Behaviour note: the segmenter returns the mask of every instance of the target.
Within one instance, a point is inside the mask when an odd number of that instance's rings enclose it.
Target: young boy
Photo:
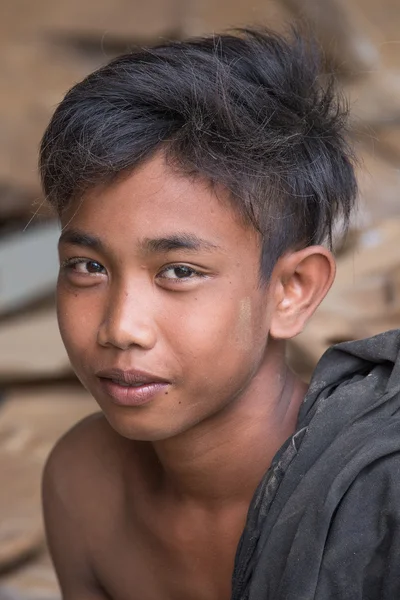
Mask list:
[[[393,600],[400,597],[400,449],[398,332],[338,347],[324,355],[309,388],[290,371],[285,361],[285,342],[300,332],[331,286],[336,266],[329,248],[336,218],[347,224],[357,190],[352,165],[344,139],[345,118],[330,85],[321,87],[313,54],[298,37],[287,40],[269,32],[242,31],[235,35],[173,43],[119,57],[74,87],[58,107],[43,138],[40,163],[44,191],[61,216],[58,312],[61,333],[75,372],[100,405],[101,412],[80,423],[56,445],[44,473],[44,512],[49,544],[65,600],[366,600]]]

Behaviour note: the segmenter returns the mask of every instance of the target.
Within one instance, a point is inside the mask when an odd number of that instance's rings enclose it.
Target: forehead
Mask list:
[[[233,207],[226,192],[222,190],[216,193],[207,183],[199,178],[190,178],[179,173],[167,165],[163,155],[157,155],[129,175],[109,186],[90,190],[80,201],[73,202],[61,219],[63,228],[78,229],[99,237],[109,244],[114,245],[129,240],[130,245],[140,239],[183,234],[193,234],[221,247],[244,246],[250,244],[258,246],[257,232],[250,226],[244,224]]]

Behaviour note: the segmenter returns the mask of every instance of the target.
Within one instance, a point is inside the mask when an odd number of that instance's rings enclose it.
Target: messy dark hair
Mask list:
[[[321,243],[331,245],[334,225],[339,220],[346,230],[356,195],[356,184],[351,153],[346,141],[347,108],[338,95],[330,78],[321,79],[318,53],[314,45],[295,32],[286,37],[266,30],[242,29],[229,34],[169,43],[123,55],[91,74],[71,89],[56,110],[42,140],[40,156],[40,171],[45,194],[61,215],[71,200],[81,197],[89,188],[113,182],[116,178],[130,171],[162,149],[169,163],[186,175],[203,177],[213,186],[228,190],[231,202],[241,216],[254,225],[262,237],[262,274],[268,278],[277,259],[288,250]]]

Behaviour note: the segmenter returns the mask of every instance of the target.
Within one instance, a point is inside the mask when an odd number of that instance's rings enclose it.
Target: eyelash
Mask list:
[[[199,278],[208,276],[206,274],[191,267],[182,263],[179,263],[165,266],[156,276],[175,283],[181,282],[185,282],[191,279]],[[73,267],[79,264],[89,263],[93,263],[98,265],[105,270],[102,264],[97,261],[89,259],[76,257],[76,258],[67,259],[60,264],[60,269],[64,270],[73,269]],[[184,277],[180,278],[178,277],[174,278],[162,277],[166,272],[172,270],[177,269],[181,268],[189,270],[192,276]],[[90,276],[102,275],[104,273],[86,273]]]
[[[89,263],[93,263],[99,265],[102,269],[106,269],[98,261],[90,259],[75,257],[77,258],[72,258],[62,261],[60,265],[60,269],[63,270],[73,269],[73,267],[79,264]],[[88,275],[92,276],[97,275],[101,275],[104,273],[88,273]]]
[[[169,265],[164,268],[158,273],[158,277],[163,278],[163,274],[168,271],[180,268],[187,269],[192,276],[185,277],[179,278],[170,278],[164,277],[164,279],[178,283],[179,282],[185,282],[191,279],[206,277],[206,274],[193,268],[181,263]]]

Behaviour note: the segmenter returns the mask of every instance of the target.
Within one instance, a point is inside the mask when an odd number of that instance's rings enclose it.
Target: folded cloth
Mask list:
[[[400,330],[395,330],[364,340],[340,344],[327,351],[318,364],[299,414],[297,431],[278,452],[258,488],[251,503],[245,528],[238,547],[233,578],[232,600],[400,600]]]

